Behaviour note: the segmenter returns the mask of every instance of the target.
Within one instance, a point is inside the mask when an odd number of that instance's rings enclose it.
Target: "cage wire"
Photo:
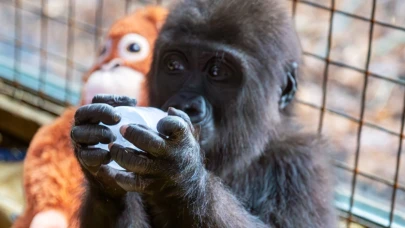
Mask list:
[[[338,152],[334,156],[337,178],[335,204],[345,222],[344,226],[349,227],[351,223],[359,223],[369,227],[405,227],[405,159],[400,157],[403,150],[405,110],[405,30],[404,1],[396,0],[379,1],[375,0],[287,0],[302,42],[304,53],[304,78],[298,98],[299,110],[307,123],[308,129],[330,135],[334,146]],[[79,102],[81,77],[92,64],[91,60],[97,57],[104,36],[108,28],[114,20],[140,6],[147,4],[170,4],[173,0],[160,1],[104,0],[79,1],[75,0],[0,0],[1,21],[6,22],[0,32],[0,90],[2,94],[24,103],[57,115],[68,105],[75,105]]]

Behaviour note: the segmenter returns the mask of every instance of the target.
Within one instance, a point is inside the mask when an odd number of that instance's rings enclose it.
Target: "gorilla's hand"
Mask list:
[[[98,95],[93,98],[92,104],[81,107],[75,112],[75,122],[71,132],[71,137],[74,147],[75,154],[89,183],[91,190],[100,191],[112,197],[119,197],[124,195],[126,191],[117,185],[114,178],[117,172],[118,171],[106,165],[111,161],[111,157],[109,151],[97,148],[90,148],[89,146],[98,144],[99,143],[112,143],[116,138],[109,128],[99,125],[100,122],[109,125],[117,124],[120,120],[120,116],[115,112],[113,107],[120,106],[136,106],[136,100],[126,97],[107,95]]]
[[[194,129],[192,124],[188,115],[181,111],[169,107],[168,116],[159,121],[157,128],[158,133],[144,126],[134,124],[121,127],[121,134],[130,142],[145,152],[123,147],[114,143],[110,149],[111,156],[115,161],[129,172],[120,171],[116,176],[117,183],[125,190],[149,194],[162,193],[173,195],[179,193],[183,195],[190,191],[194,183],[202,183],[207,173],[204,168],[202,158],[198,141],[194,135]]]

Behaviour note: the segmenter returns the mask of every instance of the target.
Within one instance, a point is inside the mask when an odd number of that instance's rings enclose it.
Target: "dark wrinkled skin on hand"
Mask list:
[[[115,137],[108,127],[99,125],[100,122],[109,125],[117,124],[120,120],[120,116],[114,111],[114,107],[123,105],[134,106],[134,100],[127,97],[105,96],[101,96],[93,98],[93,104],[87,105],[78,109],[75,116],[75,124],[72,129],[71,137],[75,147],[75,153],[91,185],[102,190],[110,196],[117,197],[128,191],[148,194],[161,193],[184,192],[191,182],[200,182],[206,173],[203,166],[199,143],[194,134],[194,128],[187,114],[182,111],[172,108],[168,109],[168,116],[159,121],[156,132],[146,126],[134,124],[121,127],[122,136],[141,150],[122,147],[117,144],[111,144],[110,151],[88,147],[99,143],[108,144],[114,141]],[[106,165],[113,159],[127,171],[118,171]],[[174,191],[165,191],[172,188]]]
[[[119,186],[128,191],[133,191],[152,195],[156,193],[168,195],[178,193],[182,196],[191,182],[197,182],[202,181],[206,173],[203,167],[198,141],[194,135],[194,128],[187,114],[179,110],[173,108],[169,108],[167,117],[163,118],[158,124],[156,132],[149,128],[144,126],[135,124],[121,127],[121,132],[124,137],[142,151],[125,148],[117,144],[113,144],[110,150],[112,159],[129,172],[124,172],[120,171],[116,176],[116,180]]]
[[[90,146],[100,143],[107,144],[113,142],[116,138],[109,128],[98,124],[101,123],[108,125],[112,125],[117,124],[120,120],[120,116],[114,111],[114,107],[121,106],[136,106],[136,100],[126,97],[122,97],[107,95],[99,95],[93,98],[93,104],[83,106],[78,109],[75,115],[75,118],[71,133],[71,138],[73,143],[75,154],[80,164],[88,182],[91,188],[99,190],[111,197],[118,197],[122,196],[127,192],[116,183],[115,178],[118,171],[106,165],[112,160],[109,151],[97,148],[90,148]]]

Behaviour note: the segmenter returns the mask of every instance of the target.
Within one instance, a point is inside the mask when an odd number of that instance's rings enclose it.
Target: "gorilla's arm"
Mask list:
[[[151,216],[155,225],[162,226],[166,224],[170,227],[200,227],[267,227],[258,217],[251,214],[244,208],[232,192],[224,186],[219,178],[212,174],[207,173],[206,179],[201,181],[199,185],[197,184],[188,186],[188,194],[184,193],[173,197],[154,197],[146,198],[146,200],[151,207]]]
[[[75,114],[75,122],[71,132],[71,136],[74,147],[75,154],[83,171],[86,181],[86,191],[83,199],[84,201],[78,213],[80,227],[150,227],[148,218],[143,206],[141,197],[136,193],[128,193],[116,184],[115,177],[117,171],[106,165],[111,159],[110,153],[105,150],[97,148],[92,148],[91,145],[95,145],[99,143],[109,143],[115,140],[115,136],[107,127],[99,125],[100,121],[106,124],[114,124],[120,121],[119,115],[114,111],[113,106],[136,106],[136,101],[132,99],[113,96],[106,96],[100,95],[93,98],[93,104],[80,107]]]
[[[88,188],[84,200],[83,204],[80,210],[80,227],[140,227],[145,228],[150,227],[148,218],[144,210],[141,198],[138,193],[127,193],[124,197],[112,198],[94,188]]]
[[[145,126],[133,124],[121,128],[121,134],[138,148],[146,152],[123,147],[117,144],[112,145],[110,150],[112,159],[128,171],[119,171],[115,178],[119,186],[127,191],[143,193],[145,201],[149,208],[149,212],[153,225],[159,227],[260,227],[265,226],[260,220],[246,211],[233,194],[222,185],[220,179],[205,169],[203,162],[202,153],[189,117],[184,112],[169,107],[168,117],[163,118],[158,124],[156,132]]]
[[[329,170],[324,161],[327,157],[326,150],[318,136],[292,136],[288,139],[273,143],[260,158],[255,161],[246,169],[236,170],[227,177],[221,179],[207,172],[206,182],[199,185],[189,185],[188,187],[193,189],[192,194],[182,198],[174,198],[146,199],[153,205],[156,212],[154,219],[160,224],[178,224],[182,220],[182,226],[187,227],[198,224],[204,227],[284,227],[288,228],[303,227],[335,227],[335,218],[330,205],[332,195],[330,190],[332,185],[329,180]]]
[[[149,219],[144,209],[144,205],[140,196],[138,193],[112,193],[111,189],[106,189],[105,184],[102,185],[100,180],[91,177],[87,177],[87,184],[86,188],[87,190],[83,198],[84,202],[83,202],[79,212],[79,217],[80,227],[136,227],[145,228],[150,227],[149,223]],[[108,170],[100,167],[99,175],[99,179],[102,175],[103,179],[109,175],[113,176],[111,173],[107,174]]]

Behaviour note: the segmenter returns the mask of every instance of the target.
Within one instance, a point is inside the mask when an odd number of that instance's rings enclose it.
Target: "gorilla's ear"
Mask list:
[[[287,81],[286,85],[282,90],[281,97],[279,103],[280,109],[284,109],[293,99],[297,90],[298,86],[297,84],[298,64],[297,62],[292,62],[287,65],[285,73],[286,73]]]

